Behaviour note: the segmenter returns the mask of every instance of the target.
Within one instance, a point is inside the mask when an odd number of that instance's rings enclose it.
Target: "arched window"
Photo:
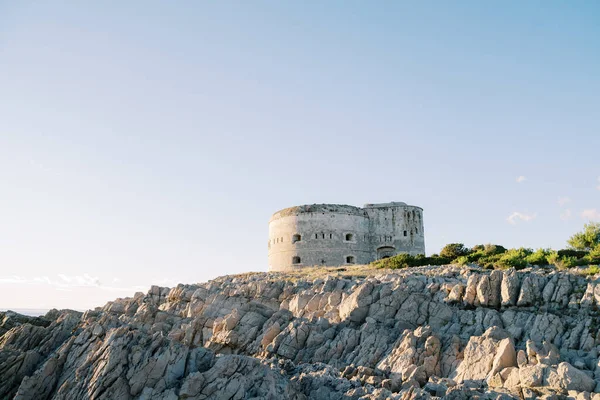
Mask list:
[[[297,256],[293,256],[295,257],[292,257],[292,264],[300,264],[301,262],[301,258]]]
[[[292,243],[294,243],[300,241],[301,241],[302,238],[300,234],[294,234],[292,237]]]
[[[346,263],[349,264],[354,264],[355,262],[355,257],[353,256],[347,256],[346,259]]]
[[[319,234],[315,233],[315,239],[318,239],[318,235]]]
[[[354,239],[354,235],[351,233],[346,233],[345,236],[345,240],[348,241],[352,241]]]

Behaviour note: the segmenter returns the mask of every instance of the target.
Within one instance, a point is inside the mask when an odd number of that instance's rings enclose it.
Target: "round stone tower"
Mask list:
[[[269,224],[268,257],[270,271],[282,271],[317,265],[334,266],[357,264],[364,264],[400,253],[421,254],[425,253],[422,208],[399,202],[378,204],[368,204],[361,208],[347,205],[317,204],[292,207],[277,211],[271,218]]]

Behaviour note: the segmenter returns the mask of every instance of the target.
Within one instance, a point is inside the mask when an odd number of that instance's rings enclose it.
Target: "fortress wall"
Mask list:
[[[269,270],[286,270],[317,265],[345,265],[348,256],[354,257],[353,264],[365,264],[372,261],[372,252],[369,239],[369,222],[362,210],[355,208],[361,212],[353,211],[349,213],[327,211],[299,212],[281,217],[276,213],[269,224],[269,250],[268,254]],[[293,241],[295,234],[300,234],[302,238],[298,241]],[[301,262],[295,263],[293,257],[299,257]],[[352,235],[351,240],[346,240],[346,234]]]
[[[371,235],[371,243],[373,251],[373,259],[378,259],[392,254],[407,253],[414,255],[425,253],[424,240],[424,233],[422,215],[422,209],[419,207],[407,205],[403,203],[384,203],[382,204],[373,204],[365,206],[365,210],[369,216]]]
[[[318,204],[297,206],[284,209],[274,213],[269,223],[268,257],[269,271],[286,270],[321,265],[331,266],[353,264],[366,264],[375,260],[401,253],[407,253],[414,255],[425,253],[423,219],[423,211],[420,207],[410,206],[401,202],[368,204],[363,208],[345,205],[329,204]]]

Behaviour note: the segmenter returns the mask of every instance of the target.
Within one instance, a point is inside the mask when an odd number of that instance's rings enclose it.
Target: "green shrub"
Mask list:
[[[473,252],[466,256],[460,256],[462,257],[466,257],[467,261],[472,263],[475,262],[479,261],[481,258],[485,256],[485,253],[482,251],[475,251],[477,252]]]
[[[371,264],[376,268],[391,269],[398,269],[421,266],[432,265],[442,265],[449,264],[451,260],[435,255],[428,257],[421,255],[412,256],[408,254],[404,253],[376,261]]]
[[[458,257],[452,262],[463,265],[470,263],[474,263],[479,265],[484,268],[493,269],[502,256],[507,250],[503,246],[492,244],[481,244],[473,247],[469,253],[469,254]]]
[[[585,257],[588,253],[588,251],[581,250],[567,249],[563,249],[557,251],[558,256],[563,257],[573,257],[579,259]]]
[[[414,266],[415,261],[414,257],[408,254],[402,253],[404,254],[399,254],[391,257],[378,260],[372,263],[375,267],[379,268],[390,269],[400,269],[409,267]]]
[[[459,257],[468,255],[472,251],[463,244],[461,243],[452,243],[446,245],[440,252],[440,256],[451,260],[455,260]]]
[[[502,254],[508,251],[506,248],[500,245],[492,244],[488,244],[484,245],[484,253],[487,255],[495,255]]]
[[[600,273],[600,266],[598,265],[590,265],[588,268],[583,271],[582,272],[583,275],[595,275],[599,273]]]
[[[590,250],[600,243],[600,223],[591,222],[584,225],[583,231],[575,234],[568,240],[568,243],[571,248],[577,250]]]
[[[435,266],[450,264],[452,260],[436,255],[433,255],[429,257],[427,257],[423,255],[418,255],[413,258],[415,258],[414,262],[414,266],[416,266],[437,265]]]
[[[449,243],[440,252],[429,257],[423,255],[411,256],[407,254],[400,254],[383,260],[379,260],[372,263],[375,267],[395,269],[429,265],[443,265],[452,263],[463,265],[474,263],[484,268],[498,268],[502,269],[511,268],[521,269],[531,265],[538,266],[554,265],[560,269],[571,268],[576,266],[600,264],[600,223],[590,223],[585,225],[584,230],[572,236],[568,241],[570,248],[557,251],[541,248],[534,251],[528,248],[507,249],[503,246],[495,244],[482,244],[476,245],[469,249],[462,243]]]
[[[511,249],[502,254],[501,258],[496,262],[496,266],[503,269],[510,268],[520,269],[524,268],[528,266],[527,257],[534,253],[532,250],[527,248],[520,248],[518,249]]]
[[[593,248],[592,248],[588,254],[584,257],[584,259],[587,263],[588,264],[599,264],[600,262],[600,244],[598,244]]]
[[[551,254],[548,258],[548,263],[555,266],[559,269],[566,269],[587,264],[584,258],[580,259],[573,256],[560,256],[557,252]]]
[[[548,260],[548,256],[549,256],[554,252],[550,249],[544,249],[540,248],[525,258],[526,262],[531,265],[541,266],[545,266],[549,264]]]
[[[461,256],[459,257],[453,261],[455,263],[461,265],[466,265],[470,263],[472,261],[470,261],[468,256]]]
[[[557,266],[556,265],[560,258],[556,252],[552,252],[547,258],[548,263],[551,265]]]

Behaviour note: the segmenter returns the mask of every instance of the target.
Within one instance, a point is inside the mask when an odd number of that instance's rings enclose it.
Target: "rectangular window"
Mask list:
[[[404,234],[405,238],[407,235],[407,231],[405,230],[403,234]]]

